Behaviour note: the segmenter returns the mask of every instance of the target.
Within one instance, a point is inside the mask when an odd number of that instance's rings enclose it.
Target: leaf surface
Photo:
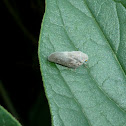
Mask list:
[[[21,126],[19,122],[8,112],[1,106],[0,107],[0,126]]]
[[[121,3],[117,1],[107,0],[64,0],[46,0],[46,10],[42,25],[39,42],[39,55],[40,67],[44,84],[46,94],[49,102],[52,118],[52,122],[54,126],[113,126],[126,126],[126,59],[126,11],[125,7]],[[58,51],[78,51],[78,50],[88,54],[89,60],[87,66],[82,65],[75,70],[47,61],[47,57],[52,53]]]

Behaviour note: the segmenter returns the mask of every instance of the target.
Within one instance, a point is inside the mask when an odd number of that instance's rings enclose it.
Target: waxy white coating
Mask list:
[[[73,51],[69,52],[65,51],[66,52],[56,52],[52,53],[49,57],[48,55],[48,60],[51,62],[53,62],[67,67],[74,68],[74,69],[80,66],[84,63],[85,64],[86,63],[88,59],[88,55],[80,51]]]

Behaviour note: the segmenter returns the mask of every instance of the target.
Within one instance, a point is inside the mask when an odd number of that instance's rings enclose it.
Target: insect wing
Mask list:
[[[55,52],[51,54],[48,58],[49,61],[52,62],[63,65],[64,66],[71,67],[69,68],[74,68],[74,69],[83,64],[85,62],[82,62],[86,59],[84,59],[86,54],[83,53],[79,51],[74,51],[70,52]]]

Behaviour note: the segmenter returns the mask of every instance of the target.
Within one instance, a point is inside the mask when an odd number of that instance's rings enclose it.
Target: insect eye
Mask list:
[[[87,61],[88,60],[83,61],[86,63]]]

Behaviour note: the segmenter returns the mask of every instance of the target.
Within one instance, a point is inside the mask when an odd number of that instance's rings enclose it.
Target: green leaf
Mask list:
[[[55,126],[112,126],[126,126],[126,10],[124,6],[119,2],[108,0],[46,0],[46,10],[44,18],[40,35],[39,44],[39,57],[40,67],[44,84],[45,90],[50,107],[52,118],[52,124]],[[81,66],[75,70],[47,61],[47,57],[52,53],[56,51],[75,51],[78,50],[88,54],[89,58],[88,65],[86,66]]]
[[[19,122],[9,113],[1,106],[0,107],[0,126],[21,126]]]
[[[126,9],[126,0],[116,0],[114,1],[121,3]]]

